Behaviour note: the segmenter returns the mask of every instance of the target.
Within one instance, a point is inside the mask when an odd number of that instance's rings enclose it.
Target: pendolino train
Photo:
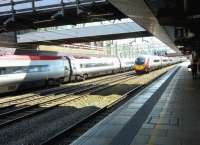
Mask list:
[[[8,55],[4,56],[0,56],[0,93],[12,92],[22,88],[22,89],[26,89],[31,87],[49,85],[57,85],[68,82],[73,81],[80,81],[89,78],[109,74],[128,71],[133,68],[137,73],[143,72],[147,72],[180,62],[180,59],[177,57],[167,57],[159,56],[143,55],[136,58],[129,58],[107,57],[98,57],[84,56],[70,55],[58,56],[36,55]]]
[[[37,86],[50,85],[56,85],[67,82],[72,81],[76,81],[83,80],[88,78],[102,75],[116,73],[131,70],[135,60],[134,58],[130,59],[126,58],[110,57],[99,57],[77,56],[70,55],[68,56],[59,56],[31,55],[8,55],[4,56],[0,56],[0,93],[12,92],[22,88],[24,89]]]
[[[133,69],[134,69],[136,73],[147,73],[153,70],[168,66],[174,64],[178,63],[182,61],[180,58],[181,57],[168,57],[162,56],[146,55],[140,55],[142,56],[138,56],[135,60],[135,63],[133,67]]]

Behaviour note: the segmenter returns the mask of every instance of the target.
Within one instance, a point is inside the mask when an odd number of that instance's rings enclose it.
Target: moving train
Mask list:
[[[2,93],[14,91],[18,89],[19,88],[23,88],[25,89],[32,85],[37,86],[44,85],[45,83],[49,84],[61,81],[63,77],[68,76],[68,71],[63,71],[65,70],[67,66],[65,68],[65,63],[60,57],[48,56],[25,56],[9,55],[7,56],[1,56],[0,59],[0,93]]]
[[[89,78],[104,75],[111,74],[128,71],[134,69],[137,73],[142,72],[147,72],[180,62],[180,59],[177,57],[167,57],[159,56],[143,55],[136,58],[129,58],[107,57],[94,57],[88,56],[66,55],[61,56],[39,55],[7,55],[3,56],[0,56],[0,93],[12,92],[21,89],[25,89],[37,86],[38,87],[46,85],[56,85],[73,81],[80,81]]]
[[[147,73],[153,70],[168,66],[174,64],[184,61],[179,57],[168,57],[162,56],[146,55],[140,55],[142,56],[138,56],[135,60],[135,63],[133,67],[133,70],[137,73]]]
[[[103,75],[116,73],[131,70],[134,64],[135,60],[134,58],[130,59],[126,58],[110,57],[100,57],[78,56],[69,55],[67,56],[58,56],[36,55],[6,55],[0,57],[0,93],[12,92],[21,89],[26,89],[34,86],[55,85],[72,81],[77,81],[84,80],[88,78]]]

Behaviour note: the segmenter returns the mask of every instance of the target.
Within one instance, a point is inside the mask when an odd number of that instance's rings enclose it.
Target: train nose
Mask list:
[[[136,70],[144,70],[144,66],[142,65],[135,65],[134,68]]]

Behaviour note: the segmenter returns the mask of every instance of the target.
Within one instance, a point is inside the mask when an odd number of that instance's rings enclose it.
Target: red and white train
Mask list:
[[[0,56],[0,93],[11,92],[22,88],[24,89],[36,86],[58,84],[66,82],[73,81],[83,80],[87,78],[92,77],[109,74],[131,70],[135,60],[134,58],[130,59],[121,58],[115,57],[99,57],[77,56],[70,55],[66,56],[44,56],[38,55],[40,56],[22,55],[9,55],[5,56]]]
[[[48,85],[56,85],[67,82],[74,81],[84,80],[88,78],[103,75],[110,74],[132,70],[133,67],[136,72],[146,72],[179,62],[181,60],[177,57],[166,57],[145,55],[134,58],[103,57],[78,56],[70,55],[59,56],[31,55],[7,55],[5,56],[0,56],[0,93],[10,92],[15,91],[22,88],[24,89],[37,86]]]
[[[66,67],[65,66],[65,61],[63,61],[60,57],[52,56],[25,56],[9,55],[7,56],[1,56],[0,59],[0,93],[8,92],[17,90],[20,87],[25,89],[26,88],[30,86],[28,85],[36,85],[34,86],[40,85],[44,85],[44,83],[61,82],[64,78],[64,77],[69,75],[69,71],[65,71]]]
[[[147,73],[153,70],[168,66],[174,64],[184,61],[179,57],[167,57],[163,56],[147,55],[142,55],[140,56],[135,59],[135,63],[133,67],[133,68],[136,73]]]

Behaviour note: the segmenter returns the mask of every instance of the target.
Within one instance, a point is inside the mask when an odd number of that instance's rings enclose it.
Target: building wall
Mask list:
[[[0,47],[15,47],[16,45],[16,39],[15,32],[10,32],[8,33],[0,33]]]
[[[102,48],[82,47],[78,45],[60,46],[55,46],[49,45],[51,46],[40,45],[37,49],[41,51],[54,51],[66,53],[71,54],[76,54],[91,55],[105,55],[106,53],[105,54],[105,49]]]

